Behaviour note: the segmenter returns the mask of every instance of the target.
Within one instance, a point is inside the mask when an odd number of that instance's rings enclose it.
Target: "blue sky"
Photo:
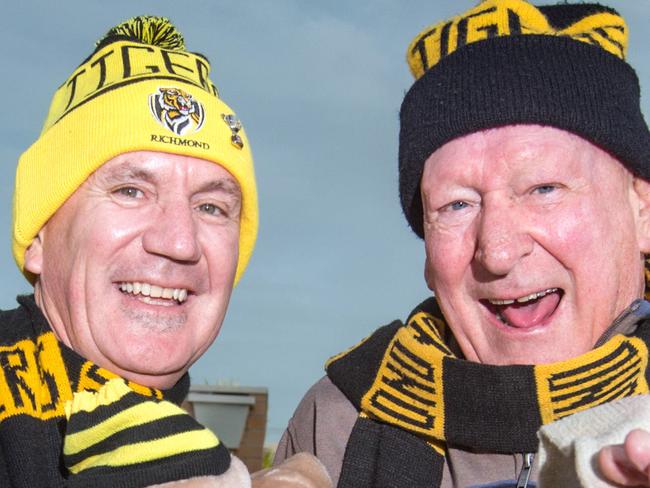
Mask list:
[[[407,44],[422,28],[471,7],[477,1],[381,0],[370,2],[267,0],[251,2],[200,0],[185,3],[166,0],[113,1],[85,0],[23,0],[5,4],[0,22],[0,38],[5,110],[0,120],[0,230],[6,237],[0,246],[1,308],[14,308],[16,294],[31,291],[14,264],[10,251],[11,197],[17,157],[37,138],[53,91],[92,50],[95,41],[112,26],[136,14],[167,15],[185,36],[187,48],[204,54],[212,61],[212,77],[224,100],[236,110],[249,135],[255,159],[260,199],[260,231],[257,247],[247,273],[235,291],[225,324],[215,344],[190,371],[196,383],[234,382],[241,385],[268,386],[270,393],[268,442],[276,441],[303,392],[322,375],[326,358],[354,344],[378,326],[403,317],[429,293],[423,281],[423,247],[402,218],[397,196],[397,154],[398,112],[403,95],[413,82],[404,59]],[[625,15],[630,25],[630,61],[641,79],[644,114],[650,114],[650,61],[649,46],[650,0],[602,0]]]

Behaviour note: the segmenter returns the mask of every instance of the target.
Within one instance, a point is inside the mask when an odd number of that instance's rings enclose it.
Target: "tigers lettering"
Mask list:
[[[22,414],[44,419],[63,415],[63,407],[66,400],[72,397],[72,392],[56,338],[53,333],[49,332],[38,337],[37,341],[24,340],[10,346],[0,346],[0,421],[7,417]]]
[[[497,3],[493,0],[487,0],[465,14],[429,28],[416,37],[409,47],[408,56],[412,72],[418,78],[443,58],[465,45],[491,38],[503,36],[539,34],[547,35],[568,36],[580,41],[596,45],[624,60],[626,35],[624,23],[615,16],[607,13],[598,13],[561,29],[554,28],[540,10],[521,0],[502,0]]]
[[[217,89],[208,78],[207,62],[202,56],[191,53],[168,50],[125,41],[121,41],[97,52],[92,56],[73,73],[65,85],[65,89],[61,95],[66,102],[64,112],[61,117],[86,102],[114,88],[149,79],[176,80],[190,83],[214,96],[218,96]]]

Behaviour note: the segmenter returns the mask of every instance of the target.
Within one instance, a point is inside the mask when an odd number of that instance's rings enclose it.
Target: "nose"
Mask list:
[[[534,241],[523,225],[523,220],[515,204],[509,201],[501,203],[484,202],[481,212],[481,216],[478,225],[475,255],[475,259],[486,271],[495,276],[505,276],[514,269],[521,259],[532,253],[534,246]]]
[[[201,255],[201,250],[198,239],[197,229],[192,210],[188,204],[175,201],[160,206],[158,214],[153,218],[143,236],[143,247],[149,253],[163,256],[176,261],[185,262],[195,262],[199,260]]]

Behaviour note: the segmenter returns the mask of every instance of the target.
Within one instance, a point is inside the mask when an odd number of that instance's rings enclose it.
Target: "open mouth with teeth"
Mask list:
[[[173,303],[181,304],[187,300],[188,296],[188,290],[183,288],[168,288],[141,282],[123,282],[119,284],[119,289],[125,294],[143,298],[145,302],[150,303],[152,299],[156,299],[158,303],[166,301]]]
[[[558,307],[563,295],[563,290],[558,288],[550,288],[524,296],[511,299],[485,299],[480,302],[502,323],[510,327],[522,329],[530,328],[544,323],[551,317]]]

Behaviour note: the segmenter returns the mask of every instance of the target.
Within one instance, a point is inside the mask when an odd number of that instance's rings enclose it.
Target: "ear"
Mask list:
[[[425,261],[424,270],[424,277],[428,287],[431,291],[434,291],[433,284],[434,273],[427,254]]]
[[[40,275],[42,271],[43,255],[43,250],[42,229],[33,240],[29,247],[25,250],[25,263],[24,265],[26,270],[35,275]]]

